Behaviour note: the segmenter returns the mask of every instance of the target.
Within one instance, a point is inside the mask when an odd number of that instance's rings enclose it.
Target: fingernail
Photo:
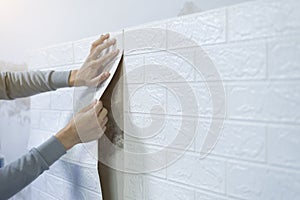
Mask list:
[[[105,72],[105,76],[107,77],[111,74],[109,72]]]

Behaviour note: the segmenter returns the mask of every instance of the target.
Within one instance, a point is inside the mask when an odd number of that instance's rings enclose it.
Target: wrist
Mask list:
[[[68,83],[69,83],[69,86],[74,86],[75,84],[75,82],[78,70],[71,70]]]
[[[80,143],[80,139],[77,134],[76,132],[76,128],[70,127],[72,126],[67,125],[67,126],[58,132],[55,136],[62,144],[67,151],[77,144]]]

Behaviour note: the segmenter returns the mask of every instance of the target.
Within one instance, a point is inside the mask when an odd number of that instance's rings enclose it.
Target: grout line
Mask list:
[[[226,30],[225,37],[226,43],[229,43],[229,12],[228,8],[225,8],[225,32]]]
[[[293,173],[299,175],[300,175],[300,173],[299,168],[292,168],[288,166],[286,166],[270,165],[265,163],[261,163],[249,161],[236,159],[230,158],[228,158],[228,160],[230,163],[246,165],[249,166],[249,164],[255,166],[253,167],[264,168],[264,169],[268,168],[275,171],[280,171],[289,173]],[[213,155],[212,157],[223,157],[221,156]]]
[[[228,196],[228,190],[227,192],[228,188],[227,190],[228,182],[228,177],[227,173],[228,175],[227,169],[228,171],[228,162],[226,159],[225,163],[224,176],[224,186],[225,196]]]
[[[286,79],[282,78],[274,78],[266,80],[265,78],[258,78],[254,79],[245,79],[221,80],[216,80],[198,81],[194,81],[176,82],[167,81],[153,82],[148,82],[144,84],[180,84],[185,83],[183,84],[190,83],[188,84],[203,83],[201,84],[209,82],[210,83],[225,83],[229,84],[234,83],[243,84],[248,83],[257,84],[276,83],[296,83],[300,82],[300,78],[290,78]],[[127,85],[135,84],[139,84],[137,83],[130,83]]]
[[[268,154],[268,149],[269,143],[268,145],[269,140],[268,136],[269,138],[269,129],[267,125],[265,128],[265,160],[266,164],[271,164],[269,163]]]
[[[143,74],[144,72],[143,79],[143,84],[146,83],[146,67],[145,66],[146,60],[145,56],[142,56],[143,60]]]
[[[168,24],[166,21],[165,26],[165,30],[166,34],[165,32],[166,38],[166,50],[169,49],[169,36],[170,38],[169,33]]]
[[[59,200],[59,199],[54,196],[53,195],[41,190],[42,189],[40,189],[33,185],[29,186],[35,190],[37,190],[37,191],[42,193],[48,196],[49,196],[54,199]]]
[[[265,57],[266,61],[266,72],[265,77],[266,75],[265,79],[266,77],[266,81],[270,80],[269,73],[269,69],[270,65],[269,62],[270,64],[269,59],[269,43],[270,42],[266,41],[265,46],[266,50],[265,48],[266,59]]]
[[[213,195],[222,196],[225,194],[222,192],[216,192],[213,190],[212,190],[205,188],[190,184],[186,183],[171,179],[165,180],[155,177],[151,175],[147,175],[149,176],[145,176],[147,177],[158,180],[159,181],[161,181],[167,184],[168,184],[179,187],[183,188],[194,189],[198,190],[198,191],[202,192],[202,191],[209,194],[209,195]]]
[[[72,63],[75,63],[75,52],[74,43],[72,41]]]
[[[274,125],[293,126],[300,126],[299,122],[290,122],[272,121],[268,121],[248,119],[236,118],[230,118],[226,117],[224,120],[228,122],[239,122],[251,124],[268,125]],[[185,115],[167,114],[152,113],[134,112],[130,111],[125,113],[140,115],[149,115],[157,117],[186,117],[192,119],[190,120],[200,119],[207,120],[211,120],[212,118],[209,116],[203,116]],[[224,119],[223,118],[214,117],[213,119],[217,120],[222,120]]]
[[[101,195],[101,193],[97,193],[96,191],[92,190],[85,186],[77,184],[78,183],[70,182],[70,181],[63,178],[54,174],[49,171],[47,174],[48,176],[52,176],[54,179],[58,179],[73,186],[76,186],[84,189],[85,190],[86,190],[97,195]]]
[[[295,173],[300,174],[299,167],[287,166],[271,164],[269,164],[263,161],[253,160],[242,158],[235,157],[213,153],[210,153],[208,159],[216,160],[224,162],[227,161],[227,162],[245,164],[251,164],[255,166],[262,167],[269,167],[270,169]],[[180,152],[191,156],[199,156],[199,152],[197,151],[186,150],[170,147],[168,147],[168,150],[176,152]],[[161,147],[165,148],[165,146],[162,146],[158,144],[142,143],[139,142],[134,140],[126,140],[132,143],[137,144],[144,145],[156,148],[160,148]],[[168,175],[168,168],[166,168],[166,174],[167,180],[169,180]]]

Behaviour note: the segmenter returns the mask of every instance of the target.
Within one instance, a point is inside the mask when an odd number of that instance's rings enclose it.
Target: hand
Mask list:
[[[102,102],[96,100],[96,101],[83,109],[73,116],[72,120],[67,124],[65,128],[58,132],[55,136],[64,146],[66,150],[70,149],[77,144],[83,142],[88,142],[99,139],[104,133],[106,129],[106,124],[108,120],[107,115],[108,111],[104,108]]]
[[[119,49],[111,50],[109,49],[116,44],[116,39],[109,39],[110,35],[106,34],[107,35],[102,35],[99,39],[93,42],[90,51],[90,53],[82,66],[79,70],[72,70],[70,75],[69,82],[69,86],[92,86],[96,87],[97,86],[109,77],[110,74],[107,72],[103,72],[104,67],[114,59],[118,55]]]

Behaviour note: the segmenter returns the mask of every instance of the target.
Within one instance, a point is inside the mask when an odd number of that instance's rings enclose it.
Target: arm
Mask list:
[[[29,153],[23,156],[16,161],[0,169],[0,200],[9,198],[29,184],[45,171],[69,149],[75,145],[82,142],[88,142],[99,139],[106,130],[105,126],[108,120],[107,116],[107,111],[99,100],[79,111],[67,125],[67,126],[40,146],[32,149]],[[97,86],[109,76],[109,73],[100,71],[104,65],[116,56],[120,51],[116,50],[99,57],[100,53],[115,44],[115,40],[106,41],[109,37],[109,33],[102,36],[93,43],[90,53],[82,67],[78,70],[73,70],[71,72],[31,72],[16,74],[18,73],[0,73],[0,98],[8,99],[32,95],[37,93],[56,89],[60,87],[69,86]],[[18,89],[17,93],[14,89]]]
[[[21,97],[25,97],[37,94],[43,92],[51,91],[60,88],[64,87],[79,86],[85,86],[94,87],[98,85],[109,77],[109,72],[103,72],[104,66],[110,62],[118,55],[119,51],[118,48],[112,51],[110,50],[116,43],[116,39],[109,39],[109,34],[102,35],[102,36],[93,43],[88,56],[86,60],[83,64],[81,68],[77,70],[67,71],[42,71],[20,72],[0,72],[0,99],[12,99]]]
[[[103,106],[101,101],[94,102],[94,103],[78,112],[68,124],[65,128],[64,128],[41,145],[39,147],[31,149],[30,152],[8,165],[0,169],[0,200],[8,199],[28,185],[46,170],[48,170],[50,166],[70,149],[77,144],[83,142],[88,142],[99,139],[103,134],[106,129],[107,117],[107,110]],[[88,122],[89,126],[85,126]]]
[[[35,179],[46,170],[48,170],[51,165],[63,155],[67,152],[64,147],[54,136],[38,147],[30,150],[30,152],[22,156],[22,157],[8,165],[0,169],[0,200],[9,198],[21,190]]]
[[[0,99],[12,99],[20,97],[25,97],[29,96],[43,92],[55,90],[62,87],[69,87],[69,81],[70,71],[34,71],[30,72],[0,72]]]

